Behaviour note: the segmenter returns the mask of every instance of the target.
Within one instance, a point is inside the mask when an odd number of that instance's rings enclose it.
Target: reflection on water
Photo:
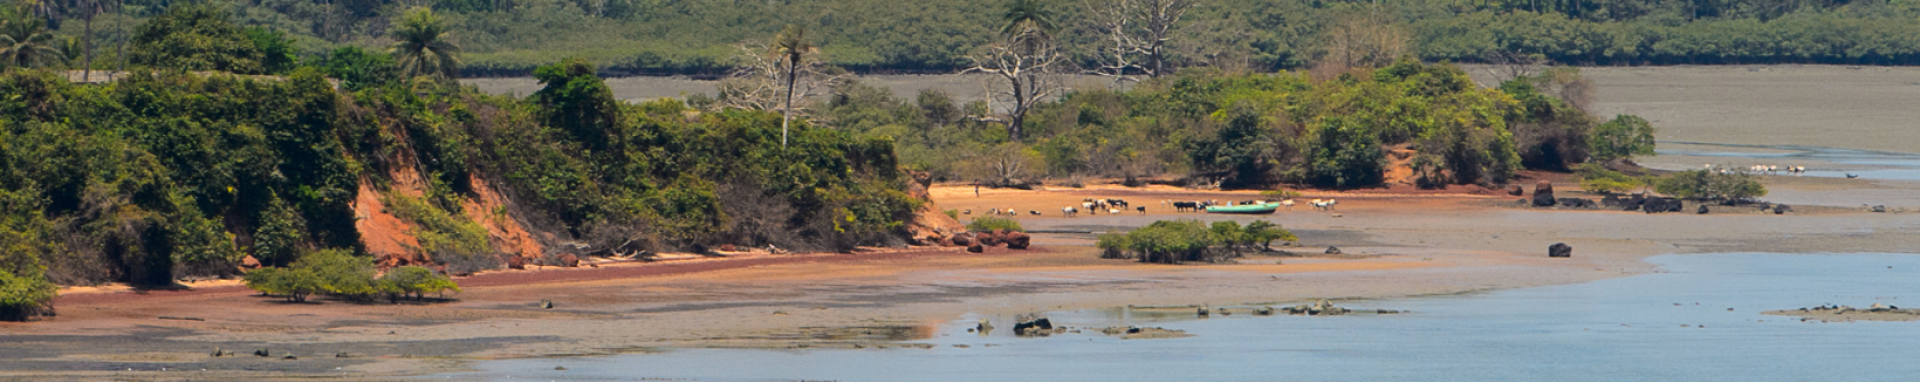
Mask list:
[[[1741,158],[1750,162],[1783,166],[1798,165],[1807,166],[1809,171],[1802,176],[1831,177],[1843,177],[1847,174],[1853,174],[1870,179],[1895,180],[1920,180],[1920,154],[1796,145],[1747,145],[1689,142],[1659,142],[1665,144],[1719,148],[1714,150],[1663,149],[1657,150],[1658,155],[1716,158]],[[1665,170],[1691,170],[1699,167],[1682,168],[1661,168]]]
[[[1832,303],[1863,306],[1878,302],[1897,306],[1920,297],[1920,256],[1896,254],[1801,255],[1765,254],[1666,255],[1652,259],[1664,272],[1581,284],[1460,295],[1342,303],[1357,309],[1379,308],[1410,310],[1409,314],[1324,317],[1231,315],[1199,320],[1178,314],[1114,309],[1050,313],[1057,326],[1092,327],[1127,324],[1185,330],[1196,337],[1159,340],[1120,340],[1090,332],[1031,339],[1015,338],[1001,330],[985,336],[965,332],[982,317],[970,316],[940,326],[930,349],[772,351],[703,349],[617,356],[493,361],[476,365],[482,372],[441,376],[462,379],[618,380],[677,379],[708,381],[825,380],[858,381],[1098,381],[1129,380],[1250,381],[1330,379],[1452,381],[1523,380],[1905,380],[1920,371],[1920,322],[1806,323],[1790,317],[1763,315],[1759,312]],[[1010,318],[993,316],[995,326]]]

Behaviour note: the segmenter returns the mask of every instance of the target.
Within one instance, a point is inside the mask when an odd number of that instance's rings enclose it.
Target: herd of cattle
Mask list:
[[[1122,214],[1130,209],[1139,214],[1146,214],[1147,206],[1133,206],[1125,199],[1105,198],[1087,198],[1078,206],[1068,206],[1060,209],[1062,217],[1076,217],[1082,212],[1097,214],[1104,212],[1108,214]],[[1211,206],[1226,206],[1260,204],[1267,204],[1266,200],[1229,201],[1224,204],[1217,200],[1191,201],[1180,201],[1164,200],[1159,203],[1163,206],[1171,205],[1178,212],[1201,212]],[[1313,199],[1307,203],[1318,210],[1332,210],[1338,202],[1334,199]],[[1020,216],[1019,211],[1011,206],[1005,209],[991,208],[986,211],[986,215],[1007,216]],[[1290,211],[1296,203],[1292,198],[1278,202]],[[1044,215],[1041,211],[1029,209],[1028,213],[1035,216]],[[971,215],[973,211],[969,209],[960,212],[965,215]]]

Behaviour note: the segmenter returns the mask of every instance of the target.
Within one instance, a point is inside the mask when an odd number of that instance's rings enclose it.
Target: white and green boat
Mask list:
[[[1248,204],[1232,206],[1212,206],[1206,207],[1205,211],[1209,213],[1242,214],[1272,214],[1282,205],[1279,203],[1261,203],[1259,204]]]

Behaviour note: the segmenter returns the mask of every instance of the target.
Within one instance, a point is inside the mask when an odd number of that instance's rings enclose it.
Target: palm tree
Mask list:
[[[1029,51],[1033,50],[1033,46],[1040,42],[1033,39],[1049,40],[1058,27],[1051,12],[1047,10],[1039,0],[1012,0],[1002,18],[1003,25],[1000,32],[1003,37],[1024,42]]]
[[[45,29],[43,20],[29,15],[12,15],[5,19],[0,19],[0,67],[10,66],[33,67],[50,62],[59,62],[64,55],[55,46],[54,35]]]
[[[775,38],[770,48],[775,55],[779,56],[787,63],[788,69],[786,78],[787,88],[784,104],[782,131],[782,146],[787,147],[788,133],[791,117],[793,94],[797,78],[797,68],[807,55],[814,53],[816,49],[805,38],[805,28],[788,24]]]
[[[390,35],[396,40],[388,50],[406,76],[431,75],[446,79],[456,78],[458,68],[461,64],[458,56],[460,48],[449,40],[449,33],[441,22],[432,13],[429,8],[416,8],[403,16],[403,20],[390,30]]]

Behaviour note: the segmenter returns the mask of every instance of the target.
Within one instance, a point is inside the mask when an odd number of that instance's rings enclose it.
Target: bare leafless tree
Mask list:
[[[1196,0],[1085,0],[1094,27],[1105,34],[1109,46],[1101,48],[1103,61],[1100,67],[1093,70],[1097,74],[1115,77],[1117,81],[1135,81],[1131,73],[1143,74],[1149,77],[1158,77],[1170,72],[1167,57],[1168,43],[1175,25]]]
[[[1543,55],[1504,51],[1487,53],[1485,59],[1490,65],[1486,70],[1492,75],[1497,83],[1523,77],[1531,76],[1549,62]]]
[[[716,107],[760,110],[781,110],[784,102],[788,98],[787,89],[788,68],[786,58],[772,53],[767,42],[751,40],[736,45],[737,52],[734,58],[738,64],[733,72],[719,84]],[[793,113],[802,116],[807,115],[811,99],[828,91],[835,84],[851,78],[845,73],[834,69],[817,60],[807,60],[792,68],[793,88],[790,97],[794,100]]]
[[[1344,17],[1327,30],[1327,50],[1315,70],[1323,75],[1340,73],[1352,68],[1383,67],[1390,64],[1408,51],[1408,36],[1406,32],[1375,12],[1363,14],[1354,14]]]
[[[1010,139],[1017,142],[1022,139],[1022,127],[1029,110],[1061,89],[1057,74],[1059,67],[1067,65],[1064,56],[1050,39],[1045,38],[1036,30],[1029,30],[1015,35],[1003,42],[987,46],[971,57],[975,65],[961,73],[982,73],[992,75],[1005,82],[1006,88],[994,87],[992,96],[1010,104],[1007,125]]]

